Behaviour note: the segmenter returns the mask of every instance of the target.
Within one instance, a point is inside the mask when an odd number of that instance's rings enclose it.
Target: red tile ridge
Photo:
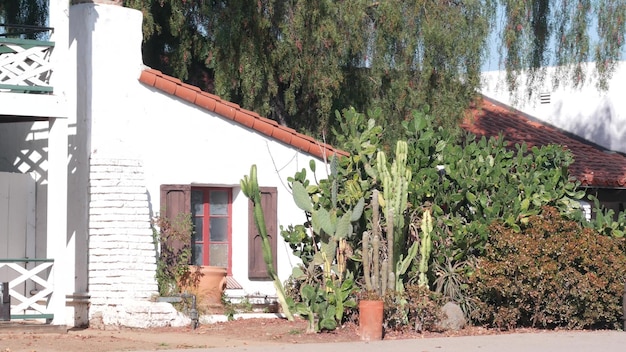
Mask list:
[[[164,74],[160,71],[146,67],[140,74],[139,81],[148,86],[153,87],[202,108],[216,113],[224,117],[267,136],[276,139],[301,151],[326,161],[331,155],[348,156],[347,152],[335,148],[311,137],[279,124],[275,121],[261,116],[255,112],[244,109],[234,103],[226,101],[215,95],[203,91],[199,88],[185,83],[176,78]]]

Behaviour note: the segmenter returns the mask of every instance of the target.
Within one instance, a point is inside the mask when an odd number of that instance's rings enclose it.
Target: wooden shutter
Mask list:
[[[160,215],[172,220],[174,220],[181,213],[189,213],[191,210],[191,185],[161,185],[160,190],[160,202],[161,206]],[[172,240],[161,243],[161,254],[162,258],[166,254],[172,254],[174,257],[184,249],[191,247],[191,237],[188,241]]]
[[[270,280],[267,270],[267,267],[263,259],[262,242],[257,228],[254,221],[254,214],[252,202],[249,200],[248,223],[248,273],[249,279],[258,280]],[[274,270],[277,270],[277,262],[276,258],[277,244],[277,189],[274,187],[261,187],[261,203],[264,213],[265,222],[272,251],[273,263]]]

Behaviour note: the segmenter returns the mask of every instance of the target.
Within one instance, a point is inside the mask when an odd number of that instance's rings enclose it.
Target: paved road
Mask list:
[[[309,352],[330,351],[353,352],[377,352],[382,351],[407,352],[539,352],[626,352],[626,332],[614,331],[584,332],[578,331],[574,332],[568,331],[566,332],[554,332],[498,335],[416,339],[410,340],[395,340],[371,342],[360,342],[317,344],[282,344],[259,346],[252,346],[225,348],[215,348],[183,350],[171,350],[168,352],[245,352],[277,351],[288,352]]]

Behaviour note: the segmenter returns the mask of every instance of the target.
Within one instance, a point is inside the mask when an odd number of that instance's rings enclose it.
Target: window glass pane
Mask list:
[[[210,215],[227,215],[228,209],[228,193],[225,189],[220,191],[210,191]]]
[[[228,218],[210,218],[210,241],[224,242],[228,240],[227,232],[228,230]]]
[[[209,265],[213,266],[226,267],[228,266],[228,244],[212,244],[209,248]]]
[[[193,219],[194,228],[194,232],[193,237],[194,242],[198,242],[203,241],[203,219],[202,217],[198,217]]]
[[[192,261],[193,265],[203,265],[202,259],[203,257],[203,245],[201,244],[194,244],[193,249],[192,257]]]
[[[193,190],[191,192],[191,200],[192,214],[198,216],[202,216],[203,214],[203,191]]]

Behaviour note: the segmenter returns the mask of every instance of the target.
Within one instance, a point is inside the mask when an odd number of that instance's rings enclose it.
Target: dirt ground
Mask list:
[[[106,330],[88,329],[74,330],[61,334],[53,334],[14,332],[4,333],[0,330],[0,352],[78,352],[88,351],[95,352],[157,350],[180,348],[198,348],[269,345],[278,343],[296,344],[359,341],[357,325],[349,324],[332,332],[313,334],[306,334],[306,322],[302,320],[292,322],[282,319],[246,319],[220,323],[201,325],[196,329],[182,328],[134,329]],[[385,339],[425,338],[432,337],[493,334],[498,332],[480,328],[471,327],[458,332],[421,334],[413,332],[396,333],[390,332],[385,335]]]

